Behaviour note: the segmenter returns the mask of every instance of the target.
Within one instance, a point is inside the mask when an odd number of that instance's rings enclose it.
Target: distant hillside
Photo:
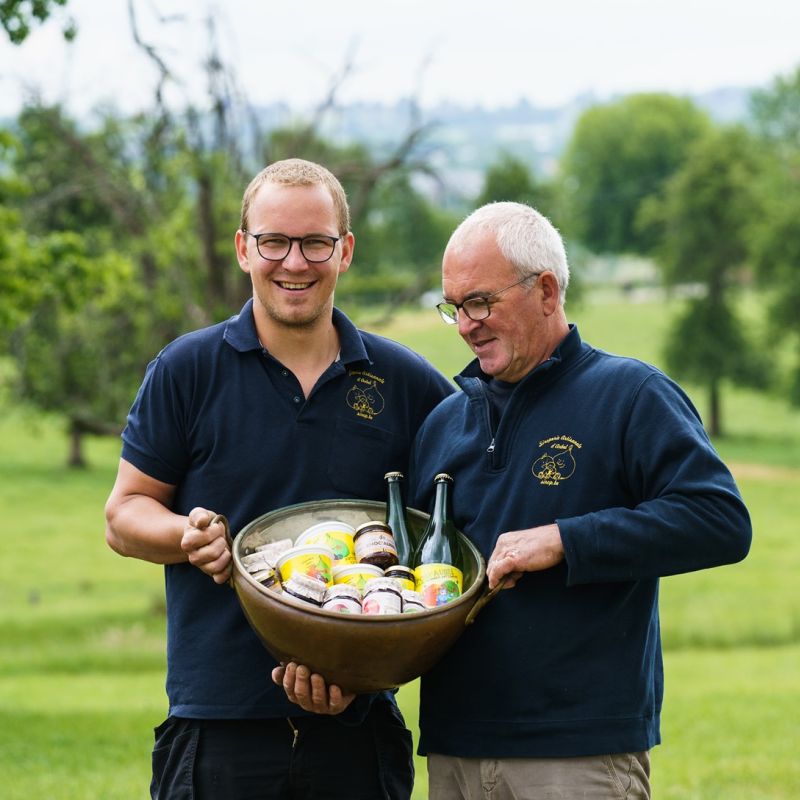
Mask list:
[[[423,145],[429,153],[431,162],[447,182],[449,190],[456,195],[474,195],[478,191],[486,167],[495,160],[498,153],[505,150],[525,160],[539,177],[551,175],[570,136],[576,120],[584,110],[600,102],[592,93],[577,97],[567,105],[555,108],[535,107],[524,99],[510,107],[487,109],[480,106],[468,107],[449,104],[419,110],[407,100],[392,104],[354,103],[325,114],[321,133],[336,141],[363,141],[377,152],[387,151],[411,125],[426,124],[430,129]],[[742,120],[747,117],[750,88],[721,88],[703,94],[690,96],[692,100],[720,123]],[[284,104],[275,104],[257,111],[263,126],[267,129],[288,123],[298,115]]]

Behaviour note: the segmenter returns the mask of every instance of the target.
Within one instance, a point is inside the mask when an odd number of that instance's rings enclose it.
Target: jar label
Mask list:
[[[405,575],[390,575],[388,570],[386,575],[393,578],[398,581],[402,589],[409,590],[416,590],[416,582],[410,578]]]
[[[347,614],[361,614],[361,603],[356,599],[344,597],[338,597],[324,602],[322,608],[328,611]]]
[[[330,558],[320,553],[308,553],[294,556],[283,561],[280,566],[280,576],[285,583],[293,573],[298,573],[322,581],[328,586],[333,585],[332,576],[332,564]]]
[[[355,540],[355,549],[356,557],[359,561],[385,553],[390,553],[394,556],[396,561],[397,552],[394,540],[391,534],[383,531],[375,530],[377,531],[365,531]]]
[[[343,583],[352,585],[358,588],[359,592],[363,593],[367,581],[377,576],[376,574],[371,572],[360,572],[354,571],[347,574],[337,576],[336,583]]]
[[[330,530],[309,535],[303,543],[314,544],[320,544],[330,548],[334,553],[334,557],[337,564],[356,564],[355,551],[352,534],[342,530]]]
[[[368,592],[364,597],[362,603],[362,613],[367,615],[372,614],[378,615],[389,614],[400,614],[402,606],[400,593],[392,590],[386,590],[378,589]]]
[[[462,572],[453,565],[437,563],[419,565],[415,568],[416,590],[421,593],[426,607],[431,608],[442,605],[459,597],[462,593],[463,579]]]

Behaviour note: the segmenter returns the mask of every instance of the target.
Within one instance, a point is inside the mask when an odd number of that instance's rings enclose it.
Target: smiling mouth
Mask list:
[[[484,339],[476,340],[477,339],[470,340],[470,344],[473,350],[478,350],[483,348],[487,345],[493,341],[493,338]]]
[[[292,282],[276,281],[277,285],[281,288],[287,290],[293,291],[297,291],[306,289],[311,286],[313,282],[297,283]]]

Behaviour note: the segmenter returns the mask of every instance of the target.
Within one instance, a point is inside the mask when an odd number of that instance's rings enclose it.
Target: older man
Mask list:
[[[417,438],[411,468],[410,505],[430,508],[434,474],[445,471],[454,477],[453,504],[456,525],[477,544],[488,562],[489,585],[506,584],[442,661],[421,681],[420,751],[428,756],[430,797],[436,800],[463,798],[649,798],[649,750],[658,743],[663,681],[657,596],[660,577],[738,561],[747,555],[751,537],[750,519],[732,477],[715,452],[689,399],[674,382],[653,366],[591,348],[567,320],[563,307],[569,274],[562,238],[548,220],[525,204],[499,203],[479,208],[456,229],[444,253],[442,319],[455,326],[476,357],[457,378],[461,391],[445,399],[425,421]]]

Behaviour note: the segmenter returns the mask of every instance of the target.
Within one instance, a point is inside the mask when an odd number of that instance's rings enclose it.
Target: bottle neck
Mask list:
[[[447,518],[449,494],[449,486],[447,481],[442,480],[436,483],[434,507],[432,517],[438,521],[443,521]]]
[[[399,480],[395,479],[388,479],[388,495],[391,504],[398,504],[402,503],[401,489]]]

